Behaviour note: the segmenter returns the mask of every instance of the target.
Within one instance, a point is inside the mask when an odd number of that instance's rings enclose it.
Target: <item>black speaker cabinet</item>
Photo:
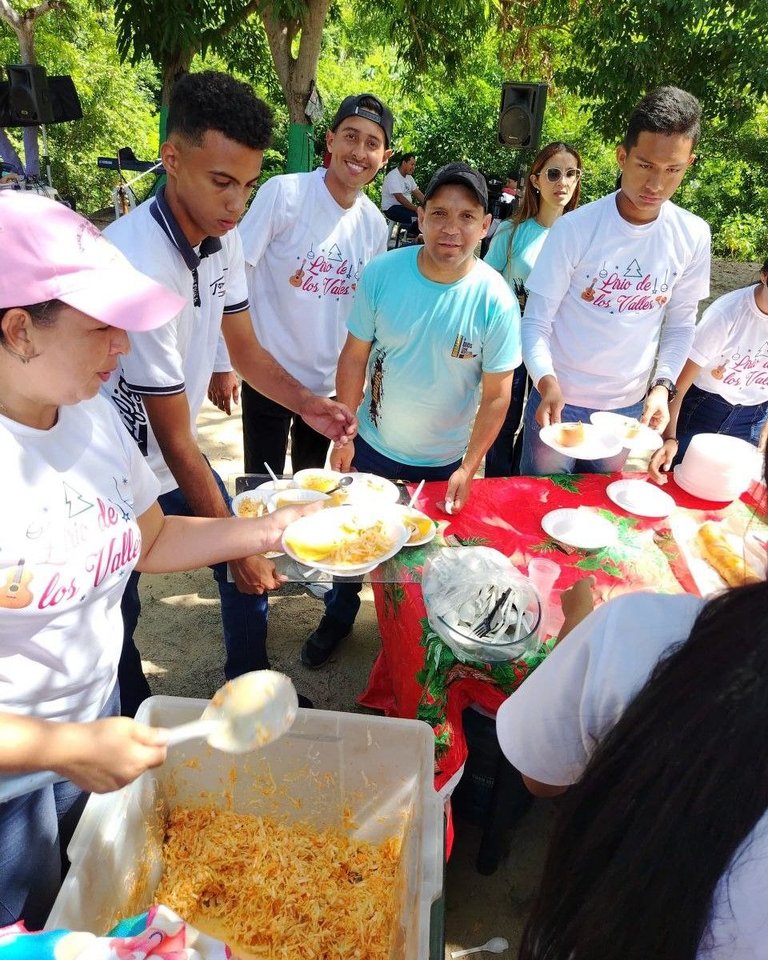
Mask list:
[[[498,132],[498,140],[503,146],[538,151],[548,88],[546,83],[503,83],[502,88]]]
[[[8,103],[11,123],[28,124],[47,124],[53,122],[54,117],[45,68],[37,65],[10,65],[6,67],[9,80]]]

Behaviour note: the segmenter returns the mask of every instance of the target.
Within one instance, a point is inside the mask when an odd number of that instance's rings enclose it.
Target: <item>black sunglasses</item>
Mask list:
[[[551,183],[556,183],[563,179],[568,181],[579,180],[582,172],[579,168],[570,168],[564,171],[556,167],[550,167],[545,172],[547,180]]]

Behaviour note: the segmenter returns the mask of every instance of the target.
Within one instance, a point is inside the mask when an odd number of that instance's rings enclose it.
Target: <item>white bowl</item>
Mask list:
[[[247,490],[239,494],[232,499],[231,508],[234,515],[238,517],[249,518],[253,518],[265,515],[269,509],[269,494],[261,490]],[[240,513],[246,504],[253,504],[253,512]],[[258,509],[259,505],[263,505],[263,510]]]
[[[336,486],[344,475],[340,472],[329,469],[321,468],[308,468],[297,471],[293,476],[293,482],[294,486],[307,490],[318,491],[324,493]]]
[[[328,495],[317,490],[309,489],[290,488],[285,490],[280,490],[273,493],[268,497],[267,507],[269,514],[283,507],[322,501],[326,501],[330,499]]]

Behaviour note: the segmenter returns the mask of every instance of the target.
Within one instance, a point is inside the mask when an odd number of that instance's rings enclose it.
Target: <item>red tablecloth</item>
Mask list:
[[[624,512],[606,496],[606,485],[625,474],[612,475],[567,475],[543,478],[520,477],[474,481],[469,503],[460,514],[449,519],[435,507],[444,497],[446,482],[425,484],[418,506],[436,520],[448,521],[441,534],[463,543],[489,545],[508,555],[524,573],[531,557],[547,555],[563,568],[555,589],[557,593],[588,573],[595,577],[597,603],[627,591],[697,592],[665,521],[639,518]],[[530,657],[504,664],[461,663],[429,626],[417,574],[424,561],[425,551],[411,548],[390,562],[399,564],[402,582],[373,585],[382,646],[359,703],[393,716],[425,719],[435,730],[435,787],[440,790],[461,767],[468,754],[460,720],[464,709],[475,703],[494,714],[502,702],[546,656],[546,646]],[[580,506],[595,507],[617,527],[618,538],[612,546],[591,552],[564,553],[542,530],[541,518],[552,509]],[[758,506],[751,496],[719,509],[684,492],[671,480],[667,488],[679,507],[693,511],[698,519],[721,518],[730,513],[753,513]]]

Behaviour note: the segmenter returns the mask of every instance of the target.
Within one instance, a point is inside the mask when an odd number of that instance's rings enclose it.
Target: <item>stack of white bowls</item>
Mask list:
[[[739,497],[749,486],[756,474],[756,466],[760,456],[753,445],[744,440],[721,434],[702,433],[693,437],[681,463],[674,468],[675,481],[685,491],[701,499],[722,502],[731,501]]]

